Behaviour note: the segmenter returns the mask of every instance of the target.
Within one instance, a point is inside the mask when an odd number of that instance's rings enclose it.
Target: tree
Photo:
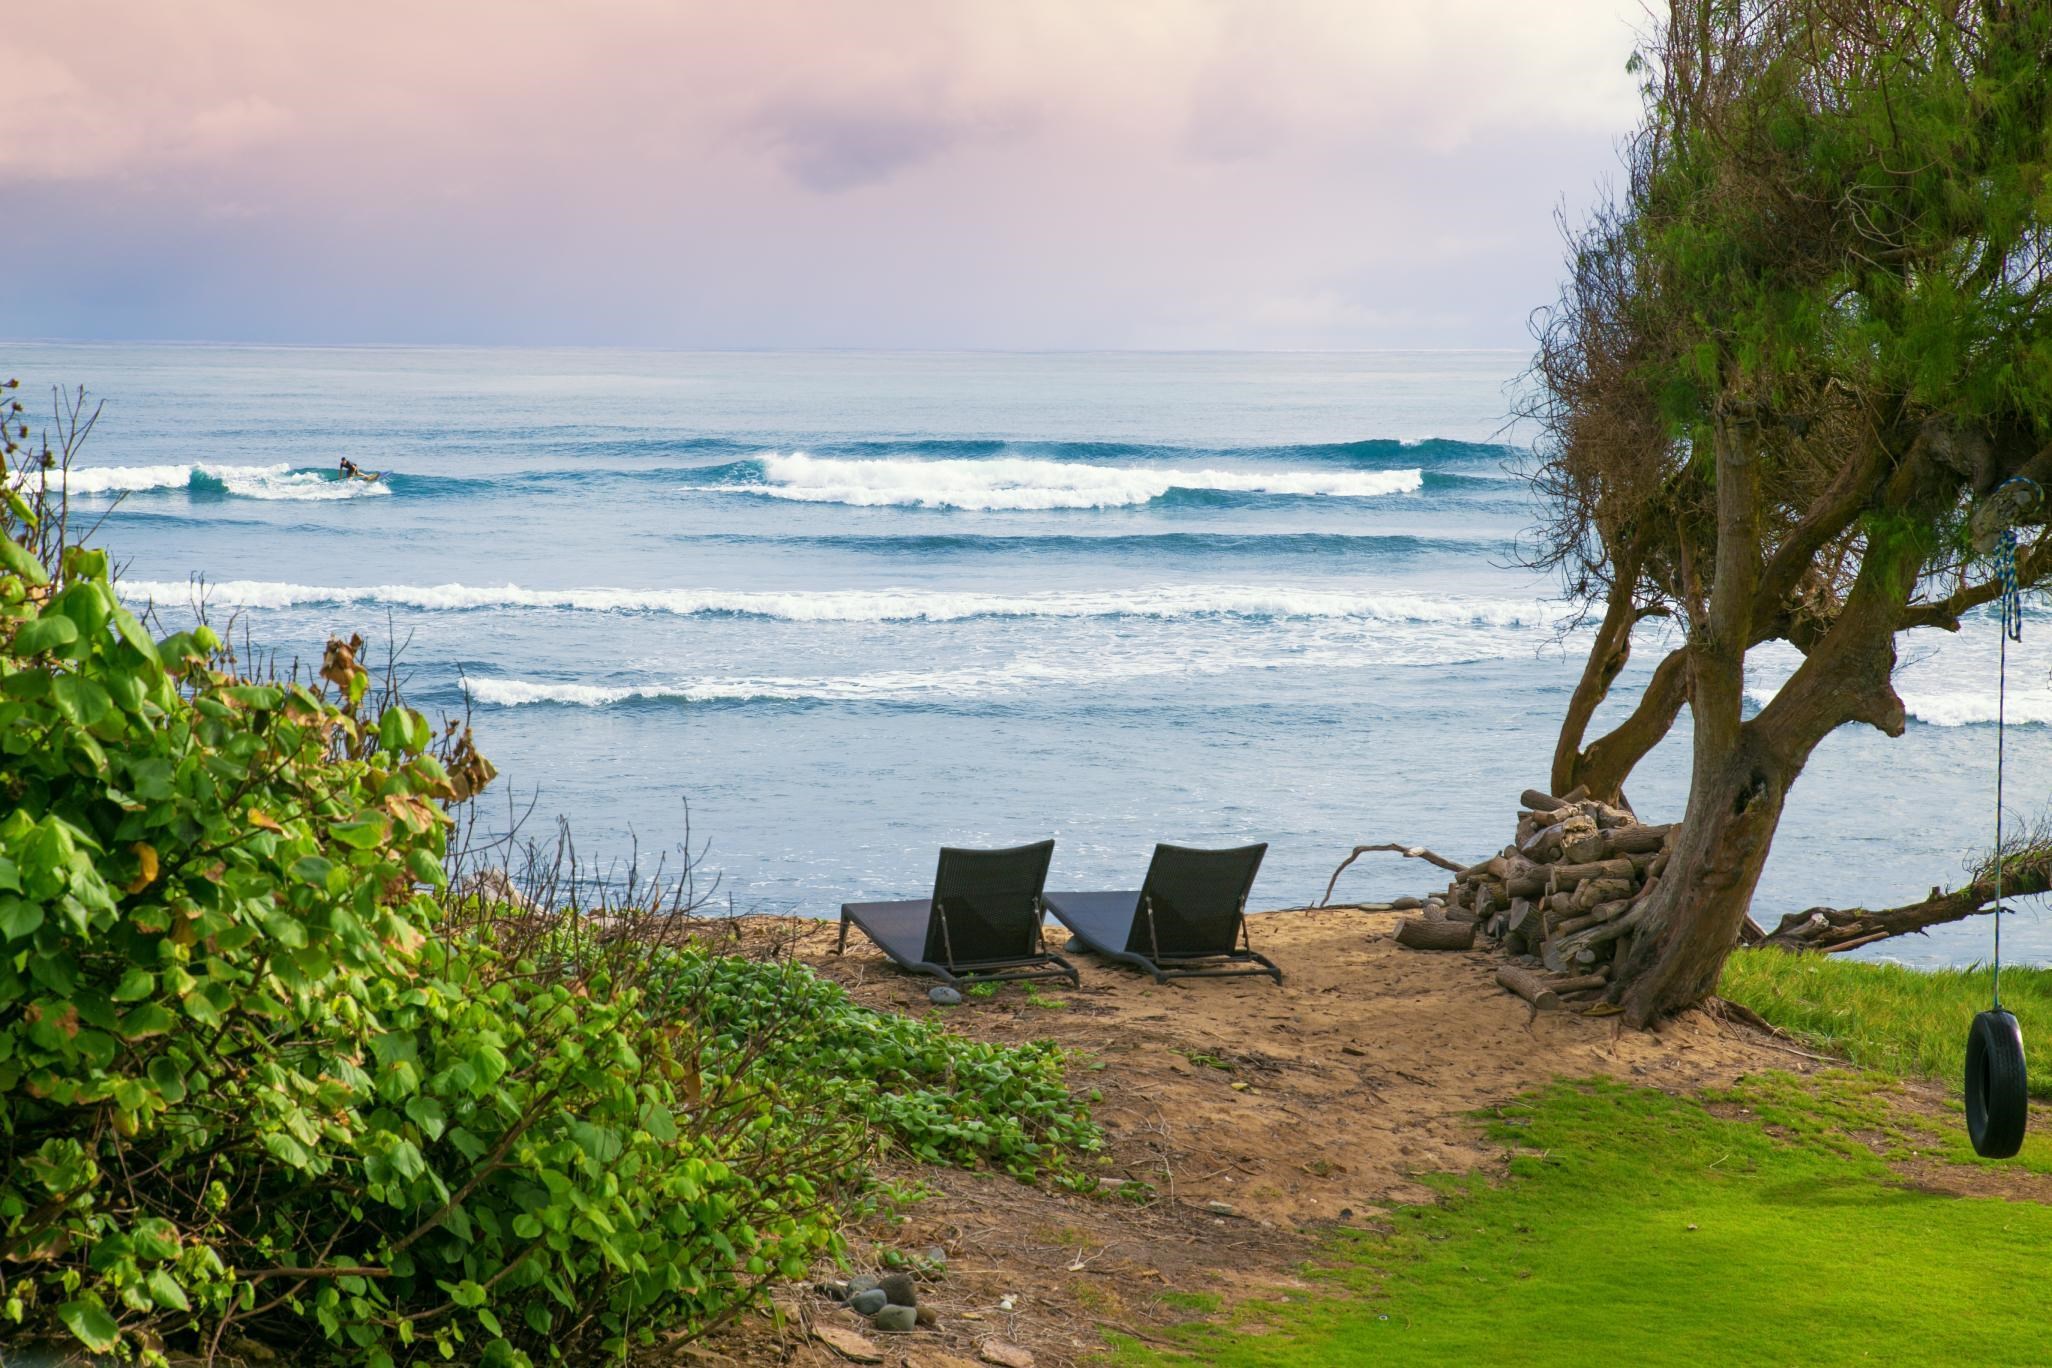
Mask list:
[[[1637,1025],[1705,998],[1737,938],[1793,782],[1822,738],[1849,722],[1900,735],[1907,715],[1892,686],[1898,634],[1920,628],[1958,629],[1962,615],[1997,598],[1993,535],[2006,523],[2026,528],[2017,567],[2026,585],[2052,581],[2052,499],[2052,267],[2052,7],[1990,0],[1674,0],[1646,61],[1645,120],[1627,147],[1628,187],[1575,239],[1563,302],[1542,325],[1536,412],[1546,432],[1536,484],[1548,513],[1538,556],[1601,623],[1563,727],[1552,780],[1610,799],[1687,703],[1694,717],[1689,802],[1666,869],[1618,966],[1613,991]],[[1587,746],[1582,737],[1629,653],[1632,628],[1649,614],[1672,614],[1681,636],[1624,724]],[[1775,697],[1747,716],[1748,653],[1771,640],[1793,645],[1803,660]]]

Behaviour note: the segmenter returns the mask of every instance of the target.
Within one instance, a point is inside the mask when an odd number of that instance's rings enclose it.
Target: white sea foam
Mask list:
[[[64,473],[62,482],[73,496],[90,496],[186,489],[195,492],[221,492],[232,496],[262,500],[317,501],[389,496],[392,490],[386,484],[338,480],[321,471],[297,469],[285,464],[261,466],[198,464],[110,467],[75,467]]]
[[[615,685],[509,678],[464,678],[463,689],[476,703],[507,707],[553,703],[595,708],[638,702],[704,703],[729,702],[925,703],[993,698],[1052,686],[1066,691],[1128,685],[1144,679],[1267,673],[1288,670],[1342,670],[1444,662],[1444,656],[1428,642],[1371,657],[1356,647],[1329,645],[1284,652],[1243,650],[1213,642],[1170,654],[1148,651],[1120,655],[1097,651],[1048,659],[1022,657],[996,667],[929,671],[893,671],[822,677],[720,677]]]
[[[999,673],[985,671],[889,672],[857,676],[722,678],[616,686],[515,679],[465,678],[463,688],[475,702],[499,706],[554,703],[601,707],[636,701],[705,702],[817,701],[837,702],[912,702],[940,697],[967,698],[996,694],[1021,685],[1049,680],[1050,672],[1023,669]]]
[[[1020,458],[963,459],[833,459],[794,453],[759,457],[766,483],[750,485],[686,486],[801,501],[859,506],[905,506],[975,511],[1089,509],[1142,505],[1176,490],[1361,498],[1416,491],[1422,484],[1421,469],[1355,472],[1180,469],[1142,465],[1120,466]]]
[[[1553,614],[1543,602],[1505,598],[1471,598],[1399,592],[1370,593],[1283,586],[1172,585],[1099,592],[1068,591],[1018,595],[903,589],[799,591],[595,588],[533,589],[516,586],[433,585],[318,586],[268,581],[232,580],[206,584],[207,601],[222,607],[277,609],[303,606],[373,604],[437,611],[529,609],[676,615],[742,615],[798,622],[952,621],[973,618],[1337,618],[1510,627],[1546,624]],[[125,595],[176,603],[193,597],[193,585],[132,579],[121,584]]]

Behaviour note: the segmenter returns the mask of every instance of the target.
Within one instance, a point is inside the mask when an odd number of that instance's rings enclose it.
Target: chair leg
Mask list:
[[[836,950],[836,954],[844,954],[850,925],[850,919],[844,914],[840,922],[839,933]]]

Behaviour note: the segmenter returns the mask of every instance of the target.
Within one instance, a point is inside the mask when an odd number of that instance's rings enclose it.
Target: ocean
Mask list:
[[[717,906],[832,917],[843,900],[921,894],[940,847],[1056,839],[1054,887],[1133,886],[1155,842],[1271,844],[1253,900],[1264,908],[1311,902],[1354,843],[1400,839],[1473,861],[1509,840],[1518,791],[1545,783],[1556,727],[1583,651],[1547,581],[1517,567],[1516,541],[1532,521],[1520,434],[1504,425],[1523,356],[1505,352],[1298,354],[892,354],[264,347],[10,343],[0,363],[32,396],[83,383],[107,407],[71,481],[75,505],[122,564],[125,592],[176,625],[203,596],[210,619],[284,659],[316,660],[329,634],[363,633],[376,664],[396,645],[409,699],[433,714],[471,712],[482,747],[504,775],[484,811],[544,837],[565,816],[584,859],[615,871],[689,844]],[[1885,906],[1955,882],[1992,825],[1996,623],[1980,616],[1959,634],[1907,639],[1899,685],[1914,719],[1904,738],[1846,729],[1823,746],[1796,788],[1755,904],[1762,923],[1813,904]],[[2012,820],[2043,815],[2052,796],[2052,618],[2039,604],[2010,660]],[[1649,821],[1678,817],[1687,779],[1686,719],[1627,789]],[[1986,956],[1985,921],[1863,951],[1922,965]],[[1393,857],[1368,857],[1340,881],[1342,900],[1424,891],[1434,871]],[[1622,714],[1667,643],[1652,626],[1599,722]],[[2052,936],[2028,902],[2004,937],[2007,954],[2044,961]],[[1765,656],[1753,695],[1769,696],[1791,659]],[[333,478],[340,456],[385,475],[371,486]]]

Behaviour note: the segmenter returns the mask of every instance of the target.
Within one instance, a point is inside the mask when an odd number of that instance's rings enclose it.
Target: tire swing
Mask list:
[[[2007,645],[2021,640],[2022,606],[2015,561],[2016,535],[2006,528],[2001,534],[1996,556],[2001,584],[2002,619],[1998,679],[1994,917],[1991,1008],[1976,1015],[1969,1032],[1965,1063],[1965,1108],[1970,1139],[1978,1156],[2000,1159],[2014,1156],[2022,1145],[2029,1113],[2024,1047],[2018,1021],[1999,1002],[2003,865],[2003,799]]]

